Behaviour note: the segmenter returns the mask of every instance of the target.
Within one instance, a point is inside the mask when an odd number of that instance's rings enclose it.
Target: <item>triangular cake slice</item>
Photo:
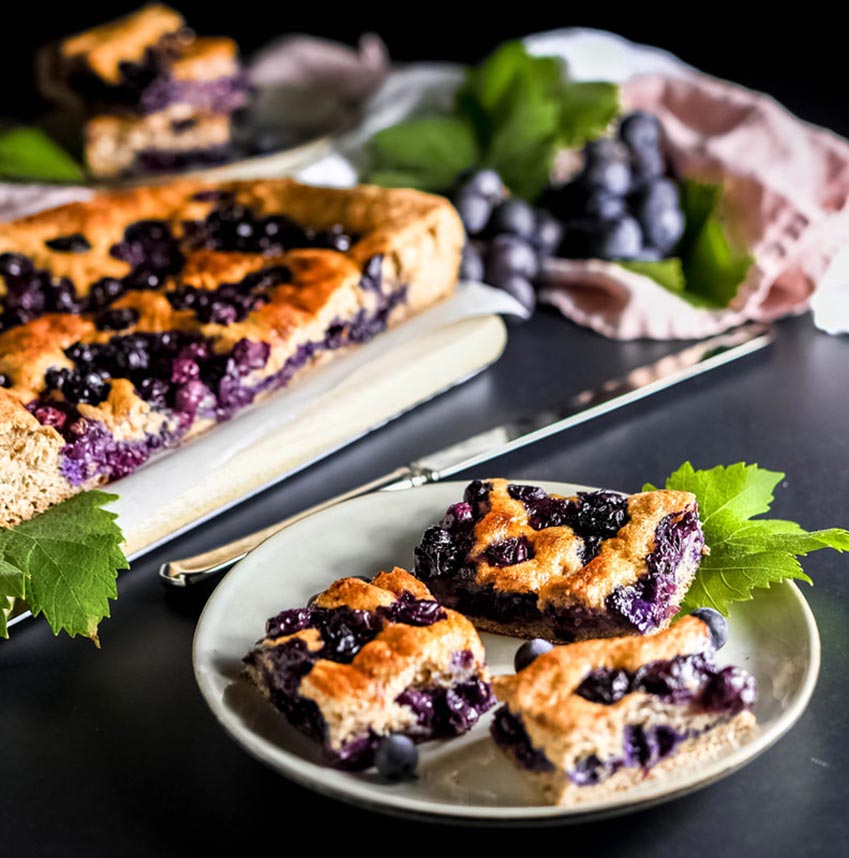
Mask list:
[[[428,529],[416,551],[415,571],[442,603],[469,616],[479,628],[497,633],[562,642],[621,634],[646,634],[666,627],[676,612],[693,579],[705,547],[695,496],[687,492],[660,490],[626,496],[608,491],[579,492],[575,497],[560,497],[535,486],[510,483],[505,479],[476,480],[467,487],[462,501],[450,506],[440,525]]]
[[[515,762],[550,804],[572,804],[611,796],[615,792],[698,760],[703,760],[746,737],[756,724],[751,710],[756,698],[755,678],[737,666],[720,669],[714,664],[714,646],[709,628],[702,620],[691,614],[663,632],[643,637],[632,636],[574,643],[545,652],[515,675],[496,677],[493,682],[497,697],[504,705],[494,715],[491,732],[496,743]]]

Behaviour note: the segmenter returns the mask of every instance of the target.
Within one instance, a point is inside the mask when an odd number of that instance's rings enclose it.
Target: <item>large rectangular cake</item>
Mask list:
[[[445,298],[454,288],[464,236],[458,216],[447,200],[418,192],[364,186],[342,190],[306,186],[287,179],[214,185],[185,182],[107,194],[0,225],[0,526],[11,526],[84,489],[130,474],[158,450],[181,443],[285,384],[304,369],[347,348],[363,344],[385,329]]]

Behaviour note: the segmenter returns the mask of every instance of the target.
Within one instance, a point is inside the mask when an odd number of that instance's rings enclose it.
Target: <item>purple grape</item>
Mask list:
[[[645,246],[635,258],[636,261],[649,262],[656,262],[662,260],[665,256],[658,249],[650,246]]]
[[[551,256],[556,253],[562,239],[564,230],[563,224],[553,215],[545,211],[539,211],[536,215],[536,221],[533,239],[534,244],[543,256]]]
[[[706,709],[714,711],[726,711],[733,714],[753,706],[757,698],[757,687],[755,679],[752,675],[740,668],[732,667],[727,667],[712,677],[701,693],[701,705]]]
[[[139,319],[139,312],[133,308],[124,307],[106,310],[99,314],[96,320],[97,327],[102,330],[112,330],[116,331],[123,330],[137,323]]]
[[[644,152],[639,152],[634,155],[631,164],[632,177],[631,190],[638,190],[663,177],[666,170],[666,161],[662,152],[650,149]]]
[[[614,195],[603,191],[597,191],[590,194],[586,202],[584,213],[591,218],[601,220],[615,219],[625,214],[625,201],[623,197]]]
[[[504,567],[518,564],[526,561],[533,556],[533,549],[525,536],[504,539],[504,540],[492,544],[487,548],[485,553],[487,561],[492,565],[498,567]]]
[[[624,145],[611,137],[600,137],[586,143],[583,149],[584,160],[586,165],[615,162],[627,163],[630,155]]]
[[[534,236],[536,225],[536,216],[532,206],[520,199],[510,197],[495,208],[489,221],[488,230],[492,235],[508,234],[531,240]]]
[[[467,233],[472,236],[478,235],[485,229],[492,213],[492,204],[487,198],[472,190],[462,190],[454,200],[454,204],[462,221]]]
[[[540,638],[535,638],[525,642],[518,648],[514,657],[514,668],[517,673],[529,665],[538,657],[552,650],[554,647],[550,642]]]
[[[536,276],[539,270],[539,263],[537,253],[531,244],[518,236],[508,235],[499,235],[492,242],[488,250],[486,262],[486,279],[489,284],[499,287],[507,283],[512,276],[518,275],[531,280]]]
[[[608,161],[589,162],[581,175],[582,182],[592,191],[602,191],[614,196],[622,196],[627,193],[631,186],[631,170],[629,164],[625,161],[614,160]]]
[[[661,130],[660,123],[656,116],[643,111],[635,111],[626,115],[621,119],[618,130],[619,138],[634,152],[642,152],[652,149],[657,149],[661,138]]]
[[[648,244],[656,248],[663,254],[667,254],[682,238],[685,228],[685,219],[680,207],[679,191],[675,183],[668,179],[661,179],[650,184],[634,203],[634,211]]]
[[[492,204],[503,198],[505,193],[503,182],[497,172],[491,169],[482,169],[474,172],[462,182],[461,191],[471,191],[485,197]]]
[[[483,260],[479,251],[475,245],[467,241],[463,249],[459,273],[460,279],[476,282],[481,282],[484,278],[484,265]]]
[[[514,275],[507,278],[501,283],[499,288],[516,299],[527,312],[531,316],[536,309],[537,301],[536,293],[532,283],[525,277],[518,275]],[[508,318],[515,321],[518,317],[511,316]]]
[[[640,252],[643,246],[643,236],[639,224],[636,219],[627,215],[616,219],[605,221],[601,224],[599,233],[594,237],[591,247],[592,256],[600,259],[611,260],[623,260],[634,259]]]

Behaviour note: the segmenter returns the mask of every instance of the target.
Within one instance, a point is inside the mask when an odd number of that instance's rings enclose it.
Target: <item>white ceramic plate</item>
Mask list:
[[[266,618],[285,608],[299,606],[338,577],[373,574],[396,564],[410,568],[414,549],[425,527],[438,521],[446,508],[462,495],[463,483],[451,482],[400,492],[382,492],[352,500],[298,523],[267,541],[233,569],[213,593],[200,619],[194,641],[194,669],[200,689],[216,717],[237,742],[252,755],[300,784],[340,799],[391,812],[422,816],[496,821],[557,819],[565,821],[623,812],[662,801],[707,785],[741,767],[780,738],[799,719],[813,691],[819,669],[820,643],[813,615],[798,589],[792,583],[759,592],[755,600],[737,605],[730,619],[730,642],[720,653],[721,661],[744,666],[756,676],[761,694],[756,709],[760,730],[745,744],[699,766],[633,788],[613,798],[572,808],[539,805],[520,774],[488,738],[489,715],[464,737],[420,745],[419,779],[398,785],[382,784],[373,773],[349,774],[321,765],[311,746],[239,676],[242,656],[263,633]],[[492,673],[511,672],[517,639],[483,634]],[[582,487],[542,482],[545,489],[568,495]]]

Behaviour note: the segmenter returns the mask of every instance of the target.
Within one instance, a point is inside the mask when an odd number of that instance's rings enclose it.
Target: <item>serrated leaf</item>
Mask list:
[[[697,471],[688,461],[674,472],[665,482],[666,489],[692,492],[696,496],[709,554],[703,557],[696,577],[682,605],[683,613],[706,605],[727,614],[732,602],[751,599],[755,588],[766,588],[783,580],[796,579],[812,583],[796,558],[823,548],[831,548],[840,552],[849,550],[849,531],[837,528],[808,532],[797,523],[778,519],[753,519],[771,509],[774,488],[785,476],[781,473],[742,463]],[[646,484],[644,491],[654,490],[652,484]]]
[[[71,636],[82,634],[97,642],[97,628],[100,620],[109,616],[109,600],[117,597],[117,570],[129,567],[121,547],[123,536],[116,522],[117,515],[102,509],[103,505],[115,500],[117,496],[98,491],[89,491],[80,494],[13,528],[0,530],[0,556],[6,565],[3,581],[16,575],[24,581],[25,596],[33,615],[43,614],[56,635],[63,630]]]
[[[0,133],[0,176],[7,178],[72,182],[81,180],[84,174],[79,164],[63,149],[39,128],[19,127]]]
[[[379,184],[380,177],[396,183],[408,184],[408,179],[415,181],[415,187],[431,190],[444,190],[450,187],[457,174],[479,162],[480,153],[473,128],[467,120],[456,117],[422,117],[397,124],[378,132],[369,143],[375,164],[369,180]]]
[[[728,466],[718,466],[708,470],[695,470],[690,462],[686,462],[667,479],[665,488],[691,492],[697,496],[703,526],[723,535],[733,531],[737,525],[744,520],[769,511],[773,500],[773,489],[786,475],[741,462]]]
[[[712,550],[711,555],[703,560],[698,573],[681,606],[681,612],[687,613],[700,607],[712,607],[724,614],[728,614],[731,604],[737,601],[747,601],[753,598],[753,589],[768,588],[771,584],[790,579],[797,579],[812,583],[793,554],[780,550],[741,555]]]
[[[686,230],[679,249],[687,286],[686,293],[702,300],[704,306],[715,308],[726,308],[736,296],[755,259],[744,249],[736,248],[732,245],[718,211],[722,197],[722,185],[686,180],[682,187],[682,208],[686,222]]]
[[[616,263],[622,268],[652,279],[664,288],[683,297],[686,289],[686,280],[680,259],[676,257],[653,262],[645,261],[621,261]]]
[[[604,134],[612,122],[620,112],[619,87],[613,83],[584,81],[586,82],[570,82],[564,86],[560,98],[560,144],[569,148],[576,148]]]

